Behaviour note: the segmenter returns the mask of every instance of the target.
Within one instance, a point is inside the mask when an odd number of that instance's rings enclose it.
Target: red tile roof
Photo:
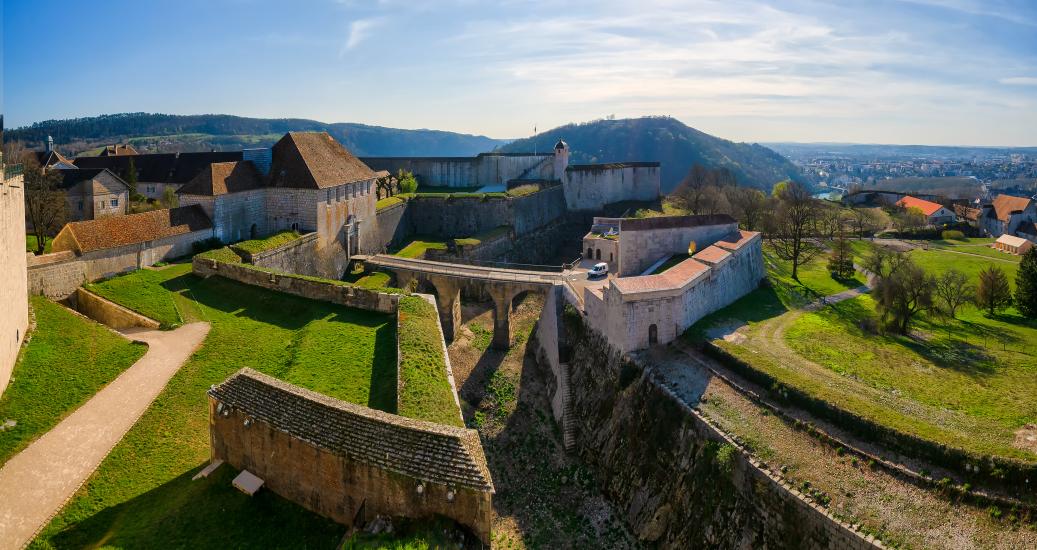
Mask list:
[[[212,228],[211,221],[199,205],[192,205],[171,209],[157,210],[143,213],[108,217],[87,221],[68,223],[55,240],[55,244],[64,233],[73,238],[79,253],[119,247]],[[68,240],[62,237],[61,241]]]
[[[719,247],[711,245],[691,256],[695,259],[710,264],[717,264],[725,260],[731,256],[731,253]]]
[[[910,196],[906,196],[898,200],[896,204],[904,208],[917,208],[922,211],[925,216],[930,216],[940,209],[943,205],[929,201]]]
[[[179,194],[187,194],[213,196],[245,191],[264,187],[263,179],[252,162],[246,161],[213,163],[203,170],[183,187],[179,190]]]
[[[1007,223],[1009,220],[1012,212],[1025,210],[1031,204],[1031,199],[1022,197],[1018,197],[1002,194],[994,198],[993,203],[994,210],[998,219]]]
[[[109,156],[116,156],[137,155],[138,153],[130,144],[116,144],[107,146],[97,155],[102,157]]]
[[[272,186],[279,187],[322,189],[376,178],[375,172],[348,151],[326,132],[289,132],[273,146],[270,175]]]
[[[729,250],[739,250],[760,234],[759,232],[742,230],[738,230],[738,231],[727,236],[714,243],[717,246]]]
[[[613,283],[621,293],[632,293],[676,289],[680,288],[690,280],[709,269],[707,265],[697,261],[693,258],[689,258],[660,274],[644,276],[622,277],[614,279]]]

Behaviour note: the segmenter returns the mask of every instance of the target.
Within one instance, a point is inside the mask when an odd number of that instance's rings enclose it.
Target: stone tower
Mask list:
[[[565,173],[569,160],[569,146],[562,140],[560,138],[554,147],[554,175],[555,179],[565,182]]]

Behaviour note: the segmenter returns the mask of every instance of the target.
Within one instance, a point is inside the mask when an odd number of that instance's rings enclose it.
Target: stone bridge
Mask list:
[[[507,269],[406,258],[382,254],[373,256],[352,256],[351,260],[358,261],[375,269],[391,272],[396,276],[398,287],[406,288],[414,281],[430,283],[437,293],[437,304],[445,338],[449,341],[454,340],[455,330],[461,324],[460,293],[462,286],[474,284],[479,285],[492,297],[494,304],[494,331],[492,344],[495,349],[508,349],[510,345],[510,315],[515,297],[526,292],[546,293],[553,285],[563,283],[563,273]]]

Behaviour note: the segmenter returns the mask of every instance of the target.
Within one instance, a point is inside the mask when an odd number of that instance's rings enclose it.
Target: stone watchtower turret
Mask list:
[[[565,181],[565,173],[569,160],[569,146],[562,140],[560,138],[554,147],[554,178],[560,181]]]

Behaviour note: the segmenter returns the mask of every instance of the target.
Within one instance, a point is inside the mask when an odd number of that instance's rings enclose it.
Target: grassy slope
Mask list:
[[[111,332],[101,325],[74,315],[61,306],[35,295],[31,300],[37,324],[30,341],[23,349],[13,372],[11,382],[0,398],[0,422],[13,419],[18,424],[14,427],[0,432],[0,465],[55,425],[141,357],[148,350],[145,345],[133,343]]]
[[[801,356],[823,365],[843,377],[886,392],[896,391],[899,399],[914,401],[934,408],[954,412],[943,419],[932,418],[925,414],[906,414],[893,408],[865,402],[854,392],[845,392],[819,381],[799,381],[796,385],[809,384],[812,391],[844,406],[848,405],[887,425],[982,454],[994,453],[1034,460],[1036,456],[1011,447],[1015,428],[1037,419],[1037,358],[1033,346],[1037,339],[1037,327],[1024,325],[1019,318],[990,319],[973,309],[964,312],[959,323],[927,318],[916,324],[915,329],[928,335],[926,341],[895,335],[873,335],[858,328],[861,319],[874,315],[874,303],[870,297],[863,296],[831,308],[803,315],[792,324],[785,336],[788,345]]]
[[[819,255],[805,265],[801,265],[798,270],[799,283],[795,281],[791,275],[792,271],[791,262],[778,258],[768,245],[764,245],[764,258],[772,281],[786,286],[808,296],[827,295],[833,294],[865,284],[864,278],[859,274],[848,280],[842,281],[833,279],[827,268],[828,254]]]
[[[170,276],[182,275],[191,271],[191,264],[179,264],[159,270],[139,270],[128,276],[123,276],[84,285],[89,290],[159,322],[165,329],[181,325],[183,321],[175,303],[170,297],[169,290],[163,287],[163,283],[169,280]]]
[[[391,317],[275,293],[214,277],[203,281],[188,274],[189,264],[161,270],[164,280],[145,279],[140,272],[127,276],[139,279],[133,290],[157,297],[164,291],[168,300],[176,300],[189,320],[200,319],[213,323],[207,341],[177,373],[160,396],[61,513],[39,536],[37,547],[81,547],[103,544],[118,547],[225,547],[228,540],[243,547],[335,547],[345,528],[265,492],[250,500],[229,485],[234,472],[225,467],[210,480],[191,482],[190,478],[209,458],[207,389],[245,366],[370,406],[380,406],[395,387],[395,337]],[[363,379],[362,369],[367,369],[370,390],[346,386],[343,378]]]
[[[414,240],[394,254],[406,258],[421,258],[427,250],[431,249],[442,250],[446,250],[447,246],[445,241],[436,240],[433,238],[426,238],[422,237]]]
[[[236,243],[232,246],[254,254],[282,246],[291,242],[297,239],[301,236],[297,231],[286,230],[268,236],[263,238],[247,240]]]
[[[440,333],[437,327],[437,313],[435,307],[420,297],[413,296],[400,299],[400,336],[399,340],[400,360],[400,377],[399,414],[410,417],[457,426],[463,426],[450,384],[447,378]]]

